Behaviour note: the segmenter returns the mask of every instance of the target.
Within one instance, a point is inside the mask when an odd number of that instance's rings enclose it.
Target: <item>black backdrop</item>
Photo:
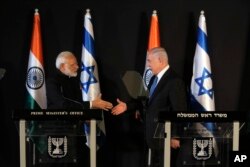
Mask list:
[[[0,162],[2,166],[18,166],[19,160],[18,132],[11,118],[11,111],[16,108],[23,108],[25,93],[25,78],[27,67],[33,20],[34,9],[39,8],[43,41],[43,49],[46,75],[48,76],[53,73],[55,58],[60,51],[69,50],[75,53],[80,60],[81,52],[82,30],[83,18],[86,8],[90,8],[93,20],[96,52],[98,59],[100,80],[103,98],[114,103],[116,98],[127,99],[128,95],[121,81],[121,75],[127,70],[136,70],[142,73],[144,67],[149,27],[152,11],[156,9],[158,14],[160,29],[161,44],[168,52],[171,66],[184,78],[188,90],[191,78],[192,63],[196,44],[196,32],[200,11],[204,9],[207,22],[207,29],[215,95],[216,110],[231,111],[249,110],[248,104],[250,97],[249,81],[250,51],[250,3],[246,0],[142,0],[124,0],[120,1],[112,0],[88,0],[84,1],[78,0],[45,0],[41,1],[25,0],[6,0],[1,2],[0,9],[0,67],[7,70],[5,77],[0,81],[1,113],[0,117],[2,138]],[[114,166],[137,166],[140,160],[139,152],[141,151],[140,144],[141,140],[140,125],[135,122],[132,115],[126,114],[116,117],[106,112],[105,116],[107,132],[113,145],[109,152]]]

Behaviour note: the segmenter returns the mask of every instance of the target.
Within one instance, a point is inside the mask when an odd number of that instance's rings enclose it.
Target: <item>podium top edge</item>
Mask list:
[[[20,119],[29,120],[37,120],[41,121],[52,120],[92,120],[90,119],[102,120],[102,110],[98,109],[87,109],[75,110],[77,109],[68,110],[62,109],[64,110],[54,109],[39,110],[33,109],[35,110],[25,109],[14,109],[12,113],[12,119],[15,120],[22,120]]]
[[[165,112],[161,111],[163,112],[159,112],[158,119],[159,122],[164,122],[168,121],[173,122],[229,122],[240,121],[245,122],[247,117],[247,113],[249,112],[244,111],[236,112],[232,111],[228,112],[213,111],[207,112],[208,111],[198,112],[179,112],[175,111],[171,112]]]

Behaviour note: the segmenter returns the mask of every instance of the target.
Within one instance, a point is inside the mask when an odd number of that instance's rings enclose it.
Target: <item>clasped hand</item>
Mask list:
[[[106,111],[111,110],[111,113],[114,115],[118,115],[123,113],[127,110],[127,106],[126,103],[117,98],[117,103],[118,103],[117,105],[113,107],[113,104],[107,101],[103,100],[102,101],[101,95],[101,93],[96,99],[92,101],[92,108],[98,109],[102,109]]]
[[[101,93],[96,99],[92,101],[92,108],[101,109],[105,110],[106,111],[107,111],[113,108],[113,104],[107,101],[101,99]]]

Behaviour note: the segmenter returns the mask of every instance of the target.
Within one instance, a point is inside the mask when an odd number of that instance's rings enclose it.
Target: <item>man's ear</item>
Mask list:
[[[160,57],[158,57],[159,62],[162,63],[163,63],[163,59]]]
[[[65,64],[63,62],[60,66],[60,68],[59,68],[61,72],[64,72],[65,70]]]

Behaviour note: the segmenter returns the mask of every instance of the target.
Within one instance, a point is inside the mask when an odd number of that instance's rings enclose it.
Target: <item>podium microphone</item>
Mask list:
[[[7,69],[1,68],[0,69],[0,80],[4,77],[6,70]]]

